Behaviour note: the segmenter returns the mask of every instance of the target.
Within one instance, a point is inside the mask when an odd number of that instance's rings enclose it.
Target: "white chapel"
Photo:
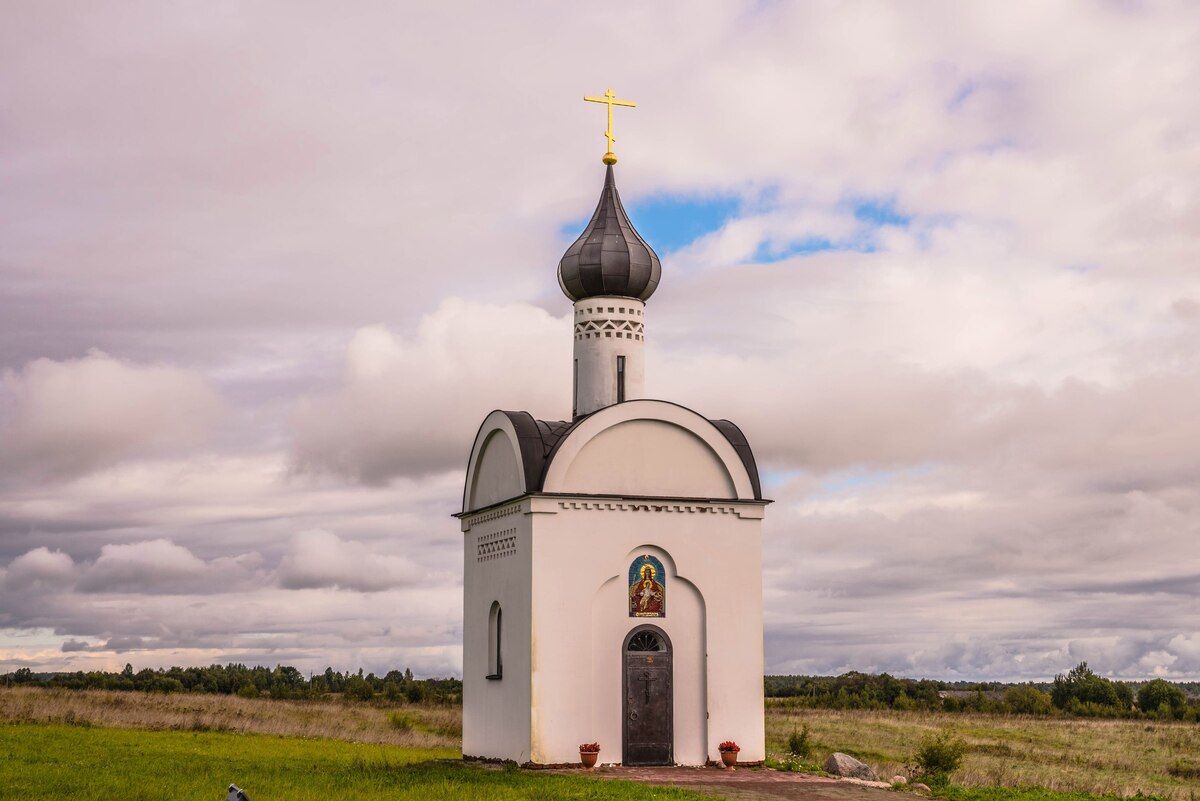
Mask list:
[[[464,540],[463,756],[544,765],[578,763],[580,743],[600,743],[600,762],[633,765],[700,765],[721,760],[717,744],[730,739],[741,745],[740,763],[762,761],[764,748],[761,522],[766,511],[753,452],[738,426],[726,420],[712,420],[680,403],[644,397],[646,305],[660,282],[661,260],[634,228],[617,193],[611,142],[601,197],[586,228],[561,259],[557,280],[574,307],[573,407],[565,420],[542,420],[525,411],[494,411],[483,420],[471,449],[459,519]]]

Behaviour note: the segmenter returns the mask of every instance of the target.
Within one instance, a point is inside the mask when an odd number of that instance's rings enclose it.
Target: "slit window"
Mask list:
[[[502,678],[501,638],[502,634],[502,612],[499,602],[493,601],[489,612],[488,629],[488,661],[486,678],[490,680],[498,680]]]
[[[625,380],[626,357],[623,355],[617,355],[617,403],[625,402],[626,387]]]

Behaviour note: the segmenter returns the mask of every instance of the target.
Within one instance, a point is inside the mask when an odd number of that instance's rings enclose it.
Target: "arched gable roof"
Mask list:
[[[657,420],[670,423],[686,430],[707,444],[728,472],[734,489],[732,495],[741,500],[762,500],[761,485],[755,458],[746,437],[736,425],[727,420],[708,420],[692,410],[672,402],[655,400],[636,400],[609,406],[570,422],[537,420],[526,411],[495,410],[485,418],[476,436],[469,459],[463,497],[463,512],[470,511],[509,499],[495,498],[484,504],[472,498],[472,488],[479,485],[481,460],[494,432],[503,432],[518,470],[513,497],[531,493],[569,491],[561,487],[563,473],[570,466],[563,463],[577,456],[590,439],[618,424],[641,420]]]
[[[762,498],[760,478],[754,455],[746,437],[738,426],[729,420],[709,420],[725,437],[733,447],[738,455],[749,477],[753,490],[753,498],[761,500]]]
[[[542,474],[547,455],[572,425],[563,421],[539,421],[527,412],[495,410],[486,417],[478,430],[469,459],[463,494],[463,512],[508,499],[496,498],[487,503],[479,503],[472,493],[479,485],[481,471],[488,469],[483,463],[486,450],[492,447],[499,447],[500,443],[493,440],[495,434],[501,434],[511,450],[517,473],[513,478],[516,490],[511,497],[537,491],[541,488]]]
[[[641,451],[641,459],[658,462],[657,483],[678,486],[671,474],[676,468],[682,473],[695,468],[690,478],[697,482],[694,489],[665,491],[652,485],[637,495],[759,499],[750,473],[737,450],[720,427],[692,410],[668,401],[640,399],[605,407],[579,420],[566,432],[548,456],[543,472],[542,491],[550,493],[580,491],[577,461],[589,459],[589,453],[619,428],[637,427],[617,445],[637,454],[641,445],[639,437],[655,437],[657,446],[672,450],[680,448],[678,455],[683,461],[671,465],[672,454],[660,452],[654,447]],[[589,488],[600,494],[611,491],[630,493],[632,488],[618,489],[625,476],[613,475],[611,487],[597,486]],[[720,473],[719,477],[705,468],[706,464]],[[587,483],[595,484],[597,479],[593,474]],[[620,452],[607,456],[621,459]],[[654,424],[649,426],[636,426],[641,423]]]

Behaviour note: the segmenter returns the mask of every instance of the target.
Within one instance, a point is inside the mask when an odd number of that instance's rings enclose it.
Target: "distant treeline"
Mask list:
[[[900,678],[885,674],[846,673],[840,676],[765,676],[765,694],[781,706],[804,708],[934,711],[1103,717],[1149,717],[1200,722],[1200,682],[1173,683],[1158,679],[1147,682],[1119,682],[1098,676],[1084,663],[1048,683],[954,682]],[[335,694],[353,700],[453,704],[462,703],[462,681],[454,678],[416,679],[410,670],[393,670],[381,676],[332,670],[307,676],[294,667],[278,665],[274,668],[236,664],[134,670],[128,663],[121,672],[34,673],[28,667],[0,676],[0,686],[23,685],[81,690],[92,689],[152,692],[196,692],[285,699],[316,699]]]
[[[458,679],[415,679],[411,670],[393,670],[381,677],[371,673],[364,676],[363,671],[342,673],[329,668],[322,673],[306,676],[294,667],[278,665],[274,668],[236,664],[134,670],[128,663],[120,673],[98,671],[37,674],[26,667],[0,677],[0,686],[24,685],[82,690],[93,689],[173,693],[184,692],[235,694],[245,697],[268,697],[282,699],[311,699],[337,693],[353,699],[367,701],[377,697],[391,701],[427,702],[452,704],[461,702],[462,684]]]
[[[1200,682],[1174,683],[1159,679],[1146,682],[1126,682],[1109,680],[1096,674],[1084,662],[1064,674],[1060,674],[1050,683],[953,682],[899,678],[886,674],[847,673],[837,677],[815,676],[765,676],[765,694],[785,707],[880,710],[885,709],[1044,715],[1062,714],[1093,717],[1140,717],[1200,721]]]

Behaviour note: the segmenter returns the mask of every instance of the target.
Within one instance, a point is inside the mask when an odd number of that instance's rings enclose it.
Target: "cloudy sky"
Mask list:
[[[664,258],[663,283],[647,310],[649,392],[740,423],[757,451],[772,505],[766,526],[767,667],[772,672],[834,673],[853,669],[947,678],[1045,678],[1084,659],[1108,675],[1200,678],[1200,8],[1190,2],[413,4],[409,3],[38,3],[5,2],[0,35],[0,670],[102,668],[237,661],[444,674],[460,670],[461,536],[453,519],[469,442],[489,409],[527,409],[548,420],[570,415],[570,306],[555,284],[556,261],[590,214],[602,182],[603,110],[580,100],[610,85],[640,107],[618,115],[619,186],[635,222]]]

